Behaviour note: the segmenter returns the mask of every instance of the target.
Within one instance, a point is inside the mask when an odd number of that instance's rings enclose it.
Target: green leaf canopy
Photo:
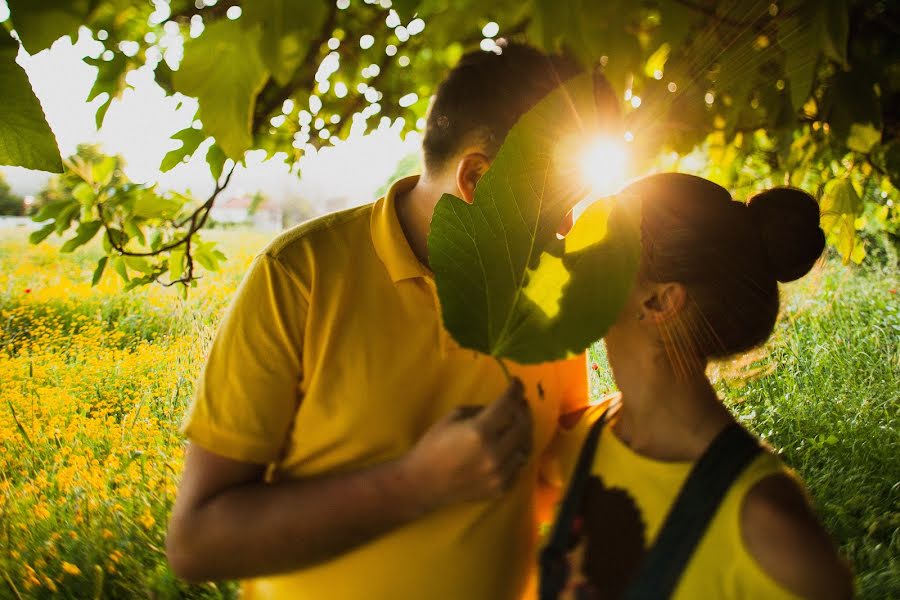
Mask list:
[[[62,172],[62,162],[55,138],[47,122],[42,108],[32,89],[25,72],[15,61],[18,50],[18,44],[6,31],[0,28],[0,87],[3,91],[3,99],[0,103],[0,164],[18,165],[28,168],[52,172]]]
[[[197,98],[205,131],[215,137],[217,143],[228,157],[239,161],[245,151],[250,149],[253,143],[251,128],[252,116],[256,98],[268,78],[268,73],[258,50],[260,34],[260,28],[245,29],[235,21],[227,20],[211,23],[200,36],[186,44],[185,58],[173,79],[174,90]]]
[[[860,263],[864,255],[862,245],[857,243],[855,232],[855,220],[862,213],[863,203],[850,178],[831,179],[825,186],[823,195],[820,200],[821,226],[826,235],[837,248],[844,258],[845,264],[851,260]]]
[[[435,208],[428,242],[430,265],[433,269],[445,327],[462,347],[522,363],[537,363],[572,356],[602,336],[620,313],[639,263],[639,206],[608,197],[591,205],[563,240],[556,234],[565,216],[589,192],[577,167],[582,150],[597,136],[619,129],[609,116],[617,101],[607,83],[584,74],[575,78],[543,99],[514,126],[490,167],[479,182],[472,205],[446,193]]]
[[[13,17],[13,24],[28,54],[35,54],[50,47],[60,37],[71,36],[74,42],[79,28],[83,23],[88,13],[91,4],[90,0],[6,0]]]
[[[260,26],[262,33],[260,44],[261,57],[269,71],[280,85],[288,85],[293,75],[303,60],[314,37],[320,28],[326,13],[326,2],[306,2],[302,0],[255,0],[246,4],[243,21],[247,27]]]

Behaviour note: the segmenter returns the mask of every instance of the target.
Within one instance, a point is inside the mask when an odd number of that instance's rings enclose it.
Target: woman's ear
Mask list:
[[[683,311],[687,302],[687,290],[681,283],[661,283],[655,285],[653,290],[642,303],[642,309],[651,322],[660,323],[672,320]]]
[[[461,158],[457,166],[456,177],[456,182],[462,199],[471,205],[474,201],[475,187],[480,179],[489,167],[490,163],[486,155],[479,153],[468,153]]]

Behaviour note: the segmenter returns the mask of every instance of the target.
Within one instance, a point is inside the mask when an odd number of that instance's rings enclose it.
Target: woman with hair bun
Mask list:
[[[814,266],[825,246],[817,202],[805,192],[787,187],[768,190],[743,203],[734,201],[726,189],[699,177],[672,173],[649,176],[628,186],[622,193],[641,202],[642,257],[639,275],[624,309],[605,339],[609,363],[620,391],[591,409],[557,439],[558,469],[548,474],[570,483],[541,559],[541,598],[639,598],[714,599],[850,598],[853,592],[851,573],[811,509],[803,485],[778,457],[742,428],[722,404],[705,373],[708,361],[741,354],[765,342],[773,331],[779,310],[778,283],[799,279]]]

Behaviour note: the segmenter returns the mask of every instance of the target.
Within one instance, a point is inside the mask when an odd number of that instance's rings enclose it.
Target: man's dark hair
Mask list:
[[[462,146],[476,140],[482,144],[490,158],[494,156],[511,128],[520,117],[557,86],[579,72],[580,68],[573,60],[557,55],[547,55],[528,45],[517,43],[506,43],[499,46],[499,52],[477,50],[464,55],[439,86],[429,113],[423,143],[424,161],[427,170],[440,170]]]

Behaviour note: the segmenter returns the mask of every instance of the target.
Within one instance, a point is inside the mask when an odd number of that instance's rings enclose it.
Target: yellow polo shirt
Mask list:
[[[489,404],[505,389],[505,379],[495,360],[457,346],[442,325],[433,278],[411,251],[397,217],[394,196],[415,186],[416,177],[400,180],[376,203],[325,216],[282,233],[254,261],[215,337],[183,430],[193,442],[213,452],[240,461],[269,465],[273,478],[301,478],[364,468],[404,455],[432,424],[461,404]],[[496,501],[468,503],[440,510],[325,564],[285,574],[241,582],[245,599],[337,600],[348,599],[513,600],[532,593],[536,549],[537,460],[533,455],[513,489]],[[554,433],[559,412],[585,404],[587,395],[585,360],[583,354],[570,360],[538,366],[510,366],[523,381],[534,416],[534,454],[544,451]]]

